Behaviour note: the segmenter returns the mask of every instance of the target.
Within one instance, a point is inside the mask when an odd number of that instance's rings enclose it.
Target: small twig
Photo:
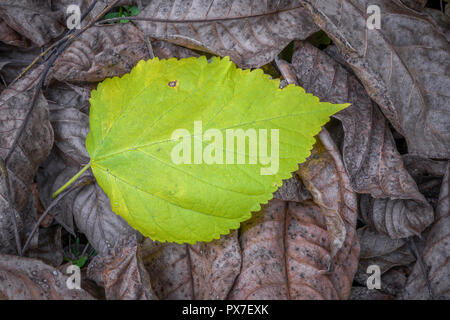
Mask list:
[[[3,173],[5,181],[8,204],[9,210],[8,209],[13,225],[14,229],[14,233],[17,250],[19,256],[22,256],[21,242],[20,239],[19,230],[15,213],[15,207],[14,207],[11,193],[11,189],[10,182],[7,170],[6,162],[1,158],[0,159],[0,171]]]
[[[428,277],[426,269],[421,256],[412,237],[408,237],[406,240],[409,249],[413,255],[416,259],[425,280],[429,295],[434,301],[434,296],[430,281]]]
[[[149,57],[150,59],[154,59],[154,54],[152,45],[148,35],[146,35],[145,38],[145,40],[148,52],[149,52]]]
[[[44,220],[52,208],[53,208],[58,204],[60,200],[73,191],[78,188],[87,184],[91,183],[92,182],[91,178],[86,180],[82,180],[77,184],[66,190],[60,194],[54,199],[42,214],[39,218],[34,225],[32,230],[28,236],[22,251],[22,253],[25,253],[28,248],[31,241],[34,235],[38,229],[43,220]]]

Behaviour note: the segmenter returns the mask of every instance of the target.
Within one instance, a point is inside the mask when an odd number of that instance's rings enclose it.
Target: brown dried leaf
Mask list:
[[[448,125],[448,108],[450,104],[448,75],[450,70],[448,63],[450,57],[449,42],[430,18],[407,8],[398,0],[305,0],[300,0],[309,9],[315,21],[332,39],[339,48],[346,62],[350,65],[364,85],[370,95],[380,106],[387,117],[398,132],[404,136],[407,142],[409,153],[434,158],[450,158],[450,129]],[[366,9],[369,4],[379,6],[382,14],[382,25],[380,29],[369,30],[366,26]]]
[[[56,269],[38,260],[16,256],[0,254],[0,300],[4,299],[19,300],[93,300],[92,296],[82,289],[78,290],[68,289],[66,284],[68,277]]]
[[[97,27],[92,27],[75,39],[72,43],[56,61],[53,70],[53,77],[58,80],[62,81],[81,82],[85,81],[90,82],[101,81],[107,77],[120,76],[130,71],[138,61],[149,57],[147,48],[141,31],[131,23]]]
[[[8,26],[16,32],[32,41],[38,47],[45,45],[51,40],[56,38],[62,34],[65,29],[65,25],[60,22],[61,18],[59,13],[51,10],[48,0],[3,0],[0,4],[0,12],[1,16]]]
[[[356,78],[337,62],[321,51],[306,42],[297,43],[292,62],[298,82],[306,91],[318,96],[321,100],[336,103],[351,103],[351,106],[335,115],[342,123],[345,134],[342,147],[343,161],[351,183],[353,190],[359,193],[371,194],[373,198],[368,209],[368,222],[380,232],[384,232],[393,238],[401,238],[421,233],[433,220],[433,210],[419,191],[415,182],[404,167],[402,158],[396,149],[395,143],[386,120],[379,110],[377,105],[372,102],[363,87]]]
[[[450,205],[450,160],[447,165],[446,173],[443,180],[439,201],[436,210],[436,219],[427,237],[426,245],[422,253],[423,260],[432,289],[434,297],[429,296],[425,280],[421,270],[420,266],[417,262],[408,280],[403,296],[406,299],[428,299],[433,298],[446,299],[450,299]]]
[[[106,299],[111,300],[154,300],[156,297],[152,289],[149,275],[144,266],[141,256],[141,250],[140,246],[137,242],[135,237],[130,237],[128,240],[124,240],[121,245],[116,247],[114,253],[104,259],[103,276],[104,288],[105,286]]]
[[[214,53],[223,56],[230,56],[233,61],[241,67],[252,68],[262,66],[273,60],[276,55],[293,39],[305,39],[314,32],[318,31],[307,11],[294,0],[277,1],[279,0],[259,1],[248,0],[216,1],[191,0],[193,1],[157,0],[149,3],[137,17],[152,18],[154,21],[136,21],[137,25],[147,34],[154,38],[170,41],[181,45]]]
[[[23,47],[27,47],[29,46],[29,42],[23,37],[13,29],[9,27],[7,23],[1,19],[0,20],[0,41],[7,44],[15,46]]]
[[[30,107],[30,102],[34,93],[34,87],[36,80],[41,74],[42,68],[38,68],[0,94],[0,161],[5,161],[9,178],[14,209],[20,235],[25,224],[25,220],[31,218],[31,213],[25,214],[27,207],[32,196],[30,187],[39,166],[50,152],[53,141],[53,131],[48,120],[47,102],[40,92],[34,110],[31,115],[24,130],[21,132],[20,128]],[[0,169],[0,253],[11,253],[15,251],[14,230],[7,195],[7,180],[5,175]]]
[[[302,203],[273,200],[249,220],[242,224],[240,239],[243,259],[241,273],[237,279],[229,298],[234,299],[346,299],[349,295],[354,274],[356,270],[359,247],[355,232],[348,232],[346,240],[342,248],[333,259],[331,252],[333,238],[327,230],[325,218],[320,207],[311,201],[300,202]]]
[[[349,179],[345,171],[339,151],[326,130],[323,130],[319,135],[321,142],[316,142],[309,159],[300,166],[299,174],[308,189],[311,193],[315,202],[319,205],[326,221],[327,229],[333,240],[331,250],[332,258],[341,249],[346,240],[356,238],[356,221],[358,214],[356,195],[351,188]]]
[[[153,287],[159,299],[191,299],[222,300],[226,298],[240,270],[241,264],[241,256],[239,244],[237,238],[237,231],[233,233],[208,243],[199,242],[194,245],[182,245],[171,243],[164,243],[154,242],[147,238],[144,243],[142,254],[146,268],[149,272]]]
[[[365,285],[368,277],[367,270],[368,266],[372,265],[376,265],[380,267],[381,274],[383,274],[392,268],[398,266],[405,266],[415,261],[415,259],[405,244],[403,240],[397,239],[392,239],[386,235],[375,232],[366,226],[357,230],[359,240],[361,247],[359,264],[357,273],[355,276],[355,280],[361,284]]]

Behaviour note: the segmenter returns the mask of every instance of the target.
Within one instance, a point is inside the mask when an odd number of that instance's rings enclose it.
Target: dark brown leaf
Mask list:
[[[339,48],[346,62],[350,65],[364,85],[370,95],[380,106],[383,112],[398,132],[406,138],[409,154],[435,158],[450,158],[450,135],[448,106],[450,102],[449,62],[450,56],[450,49],[448,41],[430,18],[407,8],[398,0],[374,0],[369,2],[365,0],[300,0],[309,9],[315,21],[330,37]],[[383,24],[380,29],[369,30],[366,26],[366,9],[369,4],[380,6]]]
[[[25,224],[25,220],[31,218],[31,213],[25,214],[28,205],[32,195],[29,187],[33,183],[34,177],[40,164],[49,154],[53,141],[53,131],[48,120],[47,100],[39,93],[35,107],[28,121],[24,130],[20,130],[21,126],[30,107],[30,102],[35,91],[34,87],[36,79],[40,76],[42,68],[38,68],[0,94],[0,159],[5,161],[9,178],[14,209],[20,235]],[[0,253],[11,253],[15,251],[14,231],[7,193],[7,180],[4,172],[0,171]]]
[[[415,261],[415,259],[405,244],[403,240],[397,239],[392,239],[386,235],[374,232],[370,228],[364,227],[357,230],[357,232],[361,247],[359,265],[355,280],[365,286],[369,274],[367,274],[367,268],[371,265],[377,265],[380,269],[382,275],[395,266],[405,266]]]
[[[62,81],[81,82],[85,81],[92,82],[101,81],[108,77],[119,76],[129,72],[139,60],[148,58],[149,54],[142,33],[133,25],[128,23],[99,27],[92,27],[75,39],[72,43],[56,61],[53,71],[53,77],[58,80]]]
[[[331,252],[333,239],[327,229],[325,218],[322,214],[320,207],[311,201],[306,201],[301,203],[272,200],[264,209],[257,213],[249,221],[242,223],[240,240],[242,249],[243,262],[241,272],[230,294],[229,299],[346,299],[350,293],[353,276],[356,270],[359,247],[355,233],[348,232],[353,238],[347,237],[343,247],[333,259]]]
[[[427,237],[426,245],[422,253],[423,260],[433,293],[435,299],[450,299],[450,190],[450,162],[448,162],[446,173],[443,180],[439,201],[436,210],[436,219]],[[418,263],[416,263],[407,283],[403,296],[406,299],[430,299],[424,276]]]
[[[142,254],[146,267],[149,272],[154,290],[160,299],[193,299],[222,300],[226,298],[241,268],[241,254],[236,232],[208,243],[197,243],[193,245],[182,245],[170,243],[162,243],[154,242],[148,239],[144,242]]]
[[[250,0],[240,1],[234,0],[230,1],[196,0],[179,2],[174,0],[159,0],[150,2],[138,16],[144,18],[155,19],[151,21],[136,21],[137,25],[147,34],[154,38],[170,41],[188,47],[208,51],[223,56],[230,56],[233,61],[240,66],[248,68],[259,67],[268,63],[293,39],[305,39],[310,35],[318,30],[304,8],[296,0],[283,0],[256,1]]]
[[[49,266],[38,260],[9,255],[0,255],[0,300],[4,299],[19,300],[93,300],[92,296],[82,289],[69,289],[66,284],[68,277],[53,267]]]
[[[8,26],[19,34],[25,37],[34,43],[38,47],[46,44],[51,40],[62,34],[65,29],[65,25],[60,22],[61,18],[58,12],[53,12],[49,6],[49,2],[45,0],[3,0],[0,4],[0,12],[1,16]]]
[[[378,231],[383,232],[394,238],[401,238],[421,233],[433,220],[433,210],[419,191],[416,184],[404,167],[402,158],[396,149],[395,143],[386,120],[376,104],[372,102],[363,87],[356,78],[343,67],[320,50],[307,43],[302,42],[297,44],[292,61],[292,65],[295,70],[298,82],[306,91],[318,96],[321,100],[336,103],[351,103],[351,106],[335,115],[342,123],[345,134],[342,147],[343,161],[353,189],[359,193],[371,194],[372,198],[367,209],[368,220]]]

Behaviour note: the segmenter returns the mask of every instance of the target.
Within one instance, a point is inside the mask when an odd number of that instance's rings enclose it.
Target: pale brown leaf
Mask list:
[[[355,232],[349,232],[341,250],[332,258],[331,251],[333,239],[327,229],[325,218],[322,214],[320,207],[310,200],[302,203],[273,200],[250,219],[242,224],[240,239],[243,259],[241,272],[230,294],[229,299],[346,299],[349,295],[354,274],[356,270],[359,247]]]
[[[103,274],[103,281],[107,300],[154,300],[156,297],[152,289],[149,275],[144,266],[141,256],[141,250],[140,246],[137,242],[135,237],[131,237],[127,240],[124,240],[121,244],[117,246],[112,254],[104,259]]]
[[[208,51],[223,56],[230,56],[233,61],[240,66],[248,68],[259,67],[268,63],[293,39],[305,39],[310,35],[318,30],[306,10],[295,0],[280,1],[276,0],[262,1],[245,0],[219,1],[210,0],[174,1],[159,0],[150,2],[138,16],[144,18],[153,19],[153,21],[136,21],[137,25],[147,34],[154,38],[170,41],[188,47]]]

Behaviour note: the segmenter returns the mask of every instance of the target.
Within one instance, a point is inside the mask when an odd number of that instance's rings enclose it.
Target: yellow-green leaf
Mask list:
[[[120,215],[133,227],[154,240],[187,243],[216,239],[236,228],[264,203],[271,199],[273,193],[309,155],[316,135],[332,114],[348,106],[319,102],[318,98],[293,85],[279,90],[279,80],[272,80],[260,70],[240,70],[227,58],[214,58],[209,63],[205,57],[196,58],[140,61],[130,73],[120,78],[105,79],[91,95],[90,130],[86,143],[91,159],[91,167],[98,182],[110,199],[113,211]],[[243,150],[235,139],[234,147],[227,143],[227,132],[240,133],[249,133]],[[269,157],[260,156],[266,140]],[[279,156],[275,158],[277,137],[276,129],[278,133]],[[215,134],[215,139],[208,140],[204,133]],[[178,140],[175,132],[182,133]],[[190,156],[187,148],[190,139]],[[220,133],[223,139],[220,146]],[[236,164],[239,158],[242,163]]]

